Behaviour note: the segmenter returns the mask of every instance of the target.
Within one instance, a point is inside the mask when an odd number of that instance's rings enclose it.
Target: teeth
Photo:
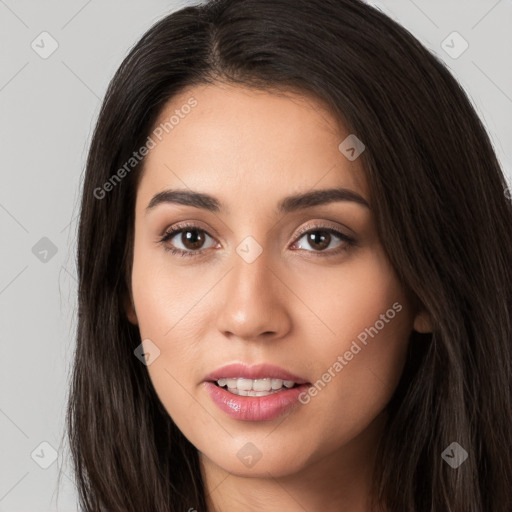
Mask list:
[[[239,378],[237,382],[237,386],[236,386],[239,390],[248,391],[252,389],[253,381],[249,379]]]
[[[273,390],[278,389],[279,389],[282,387],[283,383],[284,382],[280,379],[272,379],[271,385]]]
[[[252,381],[252,390],[257,392],[262,391],[270,391],[272,388],[271,383],[271,379],[267,378],[263,378],[265,379],[259,379]]]
[[[295,385],[295,381],[287,380],[266,378],[258,379],[232,378],[222,378],[217,380],[217,384],[221,387],[227,388],[229,392],[242,396],[264,396],[278,392],[284,388],[290,389]]]
[[[282,390],[261,391],[249,390],[243,390],[236,388],[229,388],[228,386],[227,391],[228,391],[233,394],[241,396],[254,396],[252,397],[266,396],[272,394],[278,393]]]
[[[266,396],[270,394],[272,394],[272,392],[266,391],[260,391],[250,390],[252,391],[248,391],[248,396],[252,396],[257,397],[262,396]]]

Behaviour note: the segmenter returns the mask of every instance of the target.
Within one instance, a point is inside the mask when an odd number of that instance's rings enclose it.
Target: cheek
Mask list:
[[[391,397],[402,374],[413,320],[406,296],[391,266],[383,253],[376,251],[366,253],[349,268],[341,269],[336,277],[317,281],[326,284],[316,287],[308,296],[316,311],[331,331],[322,328],[323,336],[310,346],[310,352],[315,354],[316,379],[307,396],[303,397],[312,418],[327,414],[324,426],[327,430],[326,435],[336,439],[340,434],[340,421],[347,429],[343,434],[349,436],[365,427],[385,406]],[[311,332],[305,339],[314,340],[315,336]]]
[[[393,269],[380,248],[373,250],[365,250],[355,255],[345,264],[335,267],[315,268],[308,266],[302,269],[294,291],[304,299],[316,316],[315,328],[318,334],[308,337],[324,347],[342,348],[349,342],[360,334],[364,339],[364,333],[378,321],[379,336],[385,336],[394,332],[402,334],[411,328],[412,324],[407,305],[408,301]]]
[[[198,413],[191,408],[190,388],[197,383],[200,370],[198,363],[198,352],[205,335],[198,335],[207,314],[200,299],[208,290],[208,280],[197,276],[197,270],[183,267],[173,267],[167,251],[150,248],[147,241],[143,241],[138,244],[136,239],[132,272],[132,287],[133,297],[141,339],[145,340],[149,339],[158,348],[159,354],[147,368],[151,380],[156,392],[165,408],[173,418],[189,418]]]
[[[135,240],[135,244],[132,274],[132,284],[133,298],[141,335],[151,338],[164,339],[172,336],[173,330],[185,315],[195,315],[194,306],[204,292],[201,280],[197,278],[197,271],[192,270],[192,268],[180,267],[171,261],[173,257],[162,248],[151,247],[149,240],[144,240],[141,235],[141,241]]]
[[[134,266],[133,292],[139,327],[142,340],[151,340],[150,346],[157,346],[158,354],[147,367],[148,374],[158,398],[169,415],[185,435],[189,434],[192,425],[194,431],[206,428],[204,416],[196,401],[191,400],[190,390],[193,384],[194,369],[197,365],[197,344],[193,343],[192,335],[184,332],[183,327],[187,322],[180,322],[190,307],[183,307],[187,300],[179,301],[183,295],[176,287],[176,279],[171,283],[165,276],[154,268],[138,274]]]

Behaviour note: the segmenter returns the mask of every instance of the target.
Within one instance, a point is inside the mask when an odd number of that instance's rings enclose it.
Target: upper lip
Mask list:
[[[204,380],[212,382],[222,378],[243,378],[255,380],[265,378],[270,378],[293,381],[298,384],[306,384],[308,381],[290,372],[272,364],[258,364],[250,366],[239,363],[232,363],[215,370],[206,376]]]

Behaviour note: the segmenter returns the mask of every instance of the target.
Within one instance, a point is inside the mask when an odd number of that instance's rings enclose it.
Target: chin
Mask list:
[[[268,478],[270,475],[277,478],[291,475],[298,472],[306,466],[308,458],[302,442],[300,446],[286,446],[279,442],[249,441],[245,437],[244,440],[236,442],[236,448],[233,450],[233,443],[226,447],[225,451],[220,451],[218,445],[214,454],[209,451],[201,454],[207,457],[210,462],[231,474],[242,477]]]

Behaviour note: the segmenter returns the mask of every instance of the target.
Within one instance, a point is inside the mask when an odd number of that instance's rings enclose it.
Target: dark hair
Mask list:
[[[194,509],[205,512],[206,502],[197,450],[179,431],[157,397],[144,366],[132,353],[141,342],[139,330],[127,320],[124,306],[130,291],[135,197],[143,160],[100,200],[95,192],[144,144],[166,102],[187,86],[222,82],[269,90],[297,91],[322,101],[339,121],[367,145],[362,157],[380,240],[402,284],[431,315],[435,327],[432,334],[411,333],[406,366],[388,408],[389,418],[378,454],[374,483],[376,501],[395,511],[510,512],[512,508],[512,207],[505,194],[506,182],[485,129],[465,93],[440,60],[427,51],[407,30],[360,0],[221,0],[180,9],[155,24],[130,51],[109,85],[89,151],[80,216],[78,249],[79,303],[77,343],[68,411],[68,431],[81,504],[85,511],[162,512]],[[455,470],[440,455],[455,440],[470,456]]]

